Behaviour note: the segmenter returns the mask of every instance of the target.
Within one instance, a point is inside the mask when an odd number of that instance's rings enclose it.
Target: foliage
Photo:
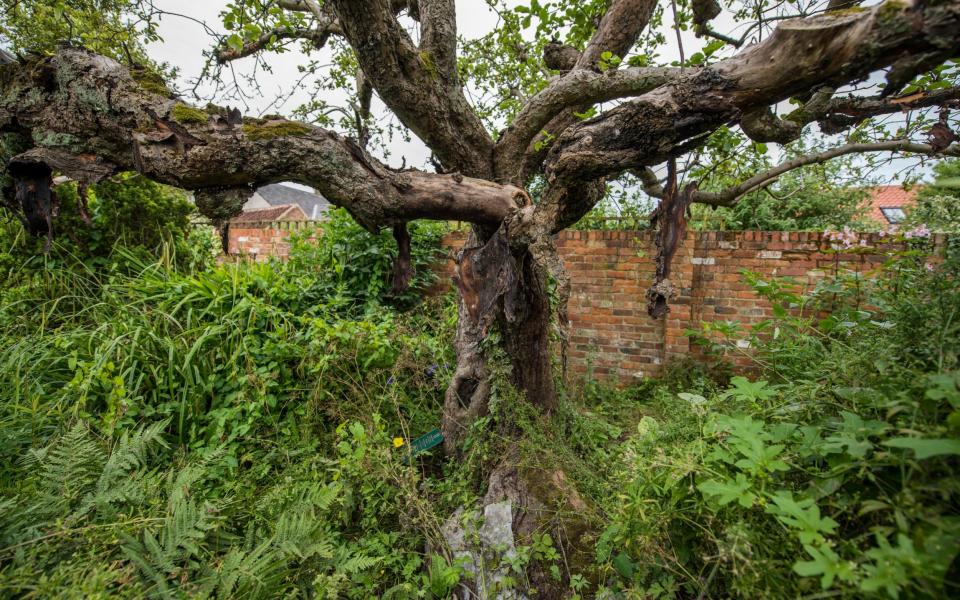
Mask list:
[[[599,554],[621,578],[620,586],[668,597],[684,592],[715,596],[788,598],[826,593],[838,597],[936,598],[956,594],[955,558],[960,550],[960,520],[956,511],[960,391],[958,310],[960,261],[952,249],[940,264],[928,263],[922,247],[892,257],[884,271],[868,276],[842,273],[803,296],[791,281],[766,281],[747,274],[756,292],[770,300],[775,316],[747,328],[734,324],[710,330],[702,340],[716,350],[743,352],[736,340],[749,339],[759,371],[756,381],[737,375],[726,388],[713,386],[660,396],[664,412],[643,419],[621,450],[622,462],[612,487],[624,490],[598,545]]]
[[[0,43],[12,52],[19,54],[50,55],[63,43],[78,45],[131,66],[131,75],[154,92],[169,95],[164,79],[173,79],[178,71],[166,64],[158,64],[148,56],[146,45],[160,41],[156,8],[144,0],[47,0],[43,2],[26,2],[14,0],[1,0],[0,9]]]
[[[399,308],[409,308],[422,298],[423,292],[438,280],[433,267],[444,254],[439,242],[447,229],[443,224],[419,221],[408,224],[411,240],[411,264],[414,275],[407,289],[395,294],[391,288],[393,263],[397,253],[397,245],[391,234],[384,230],[374,236],[363,229],[342,208],[327,212],[328,219],[315,230],[308,230],[291,237],[291,251],[288,263],[273,266],[283,270],[290,282],[285,284],[304,305],[292,308],[309,312],[311,305],[318,305],[322,300],[326,308],[360,314],[374,310],[383,302]]]
[[[201,228],[194,229],[191,222],[196,210],[183,191],[153,182],[141,176],[122,175],[90,187],[87,192],[86,209],[81,209],[78,187],[74,182],[58,186],[57,191],[61,206],[57,224],[58,236],[49,253],[43,254],[45,238],[35,239],[26,235],[19,222],[7,215],[2,227],[4,246],[0,256],[0,273],[7,288],[19,285],[29,285],[29,281],[43,272],[57,272],[59,268],[69,265],[85,270],[123,268],[123,258],[115,251],[121,248],[143,260],[166,253],[166,259],[188,269],[201,268],[213,259],[216,243],[210,232]],[[83,217],[83,212],[87,213],[89,224]]]
[[[910,226],[925,225],[934,231],[955,233],[960,231],[960,160],[953,159],[940,162],[933,167],[934,175],[934,181],[920,188],[917,193],[915,206],[908,211],[905,225]]]
[[[640,597],[793,597],[825,593],[848,597],[949,597],[960,536],[957,506],[960,340],[960,260],[953,244],[931,261],[927,238],[913,236],[880,272],[859,274],[840,271],[804,295],[792,281],[745,277],[772,304],[773,316],[752,326],[722,323],[694,336],[709,350],[704,360],[675,365],[660,379],[622,390],[594,381],[570,387],[553,417],[539,413],[506,384],[505,366],[493,351],[494,386],[490,412],[469,429],[463,461],[443,461],[429,452],[405,461],[407,441],[437,426],[453,358],[449,344],[456,316],[451,298],[431,299],[404,313],[385,295],[394,244],[387,233],[372,241],[344,215],[336,213],[316,238],[309,231],[294,241],[289,262],[231,263],[193,267],[113,246],[108,265],[95,266],[64,255],[27,279],[23,267],[0,301],[0,584],[5,595],[55,596],[445,598],[470,575],[440,541],[439,527],[458,506],[475,504],[491,470],[508,452],[547,500],[556,530],[542,530],[517,541],[516,553],[498,557],[508,574],[501,586],[528,588],[537,573],[546,593],[586,599],[610,590]],[[755,366],[749,377],[717,366],[747,339]],[[440,230],[414,230],[418,272],[430,262]]]
[[[868,224],[862,220],[867,208],[863,172],[854,159],[847,158],[788,172],[772,184],[747,194],[734,207],[717,207],[695,206],[690,226],[704,230],[821,231],[825,229],[852,226],[862,229]],[[706,177],[709,182],[703,189],[718,190],[736,184],[758,172],[771,168],[767,145],[749,142],[743,135],[722,127],[711,136],[703,152],[711,156],[704,167],[692,169],[692,177]],[[803,140],[799,140],[787,151],[785,160],[811,151]]]
[[[0,307],[0,446],[0,587],[5,595],[52,597],[272,597],[294,595],[317,597],[444,597],[460,574],[436,543],[437,515],[421,493],[422,475],[390,441],[393,436],[411,437],[436,425],[442,400],[442,379],[452,361],[447,343],[454,313],[448,300],[431,300],[415,314],[402,315],[379,303],[382,287],[355,284],[390,262],[389,252],[359,256],[370,248],[369,237],[340,215],[316,244],[298,241],[288,263],[228,263],[193,269],[165,259],[144,260],[142,249],[113,246],[109,259],[124,266],[96,265],[64,253],[40,272],[17,271],[15,281],[28,283],[4,291]],[[417,267],[426,270],[435,251],[416,230]],[[420,553],[429,539],[441,557],[429,559]]]

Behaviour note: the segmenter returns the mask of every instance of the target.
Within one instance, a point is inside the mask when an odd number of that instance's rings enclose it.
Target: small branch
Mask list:
[[[678,21],[678,15],[677,11],[676,0],[671,0],[674,23],[674,28],[678,44],[679,56],[681,68],[682,69],[685,62],[684,50],[682,40],[679,22]]]
[[[326,24],[315,28],[298,28],[278,27],[265,32],[256,39],[245,43],[239,50],[222,44],[215,50],[216,63],[221,64],[249,56],[263,50],[271,44],[283,39],[299,39],[310,40],[316,49],[322,48],[326,43],[330,35],[343,33],[336,21],[331,21]]]
[[[884,141],[886,142],[847,144],[819,153],[804,156],[785,162],[774,168],[754,176],[737,185],[720,192],[708,192],[698,191],[693,196],[693,202],[716,206],[732,206],[744,195],[770,184],[787,172],[808,165],[822,163],[834,158],[850,154],[880,152],[900,152],[924,154],[934,156],[960,156],[960,145],[952,145],[939,154],[931,145],[911,142],[907,140]]]
[[[701,37],[708,37],[722,41],[739,49],[744,43],[749,32],[740,38],[734,38],[713,30],[710,26],[705,26],[697,32],[697,35]]]

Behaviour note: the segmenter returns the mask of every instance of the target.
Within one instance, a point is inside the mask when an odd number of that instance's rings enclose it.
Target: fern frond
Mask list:
[[[42,492],[50,496],[60,498],[69,505],[91,487],[96,480],[104,463],[104,451],[97,445],[84,422],[77,422],[47,453],[42,463],[40,482]]]
[[[371,568],[378,564],[383,559],[380,557],[370,557],[360,554],[350,558],[338,565],[337,570],[351,575]]]
[[[79,518],[94,508],[102,512],[108,512],[112,504],[122,502],[131,502],[139,499],[144,490],[143,482],[144,472],[150,452],[154,447],[168,447],[162,436],[168,421],[161,421],[136,430],[130,434],[124,433],[114,446],[92,491],[87,494],[80,506],[71,517],[75,519]]]
[[[172,512],[175,506],[187,500],[190,488],[208,475],[210,471],[209,467],[221,459],[225,453],[225,449],[221,447],[212,451],[200,460],[187,465],[178,471],[171,479],[168,485],[168,509]]]
[[[213,517],[213,508],[209,505],[200,506],[190,501],[183,501],[175,506],[166,520],[162,535],[165,556],[171,560],[178,560],[182,556],[191,557],[199,553],[199,544],[203,541],[207,534],[215,525]]]

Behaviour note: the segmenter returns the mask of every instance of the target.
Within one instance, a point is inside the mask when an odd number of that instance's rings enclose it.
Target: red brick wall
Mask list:
[[[657,374],[669,360],[700,353],[683,331],[700,329],[701,322],[737,321],[749,325],[773,316],[770,304],[755,294],[740,273],[744,269],[768,276],[791,276],[810,289],[821,278],[840,269],[868,271],[887,261],[887,253],[897,248],[879,234],[863,234],[858,237],[867,245],[856,252],[838,253],[819,232],[689,232],[674,256],[671,278],[679,294],[670,304],[670,311],[664,320],[653,320],[647,315],[645,294],[654,276],[654,256],[653,233],[648,231],[565,231],[557,236],[557,247],[571,278],[571,295],[568,308],[570,320],[569,369],[573,374],[592,374],[626,383]],[[453,249],[463,246],[464,233],[452,233],[445,238],[445,244]],[[447,279],[454,269],[451,259],[444,271]],[[942,235],[933,240],[939,249],[945,243]],[[749,363],[745,355],[739,363]]]
[[[288,239],[290,235],[316,225],[316,223],[307,221],[280,221],[265,223],[239,223],[230,225],[229,232],[227,254],[234,256],[243,256],[260,261],[264,261],[273,256],[284,258],[288,257],[290,246]]]
[[[667,361],[697,352],[683,332],[688,329],[700,329],[700,322],[731,321],[750,324],[772,316],[770,304],[755,295],[740,273],[745,269],[769,276],[792,276],[808,287],[840,268],[868,271],[887,260],[886,252],[896,248],[879,234],[864,234],[857,238],[867,245],[855,253],[837,253],[820,232],[689,232],[675,254],[671,277],[679,293],[665,319],[656,321],[647,316],[645,295],[653,276],[655,250],[651,231],[565,231],[557,236],[557,247],[571,278],[569,367],[572,374],[592,372],[597,376],[625,383],[657,374]],[[230,242],[231,251],[258,247],[261,257],[274,247],[280,256],[289,250],[284,241],[291,229],[231,229]],[[452,255],[464,244],[465,232],[453,232],[443,239],[451,258],[442,270],[438,291],[446,290],[453,267]],[[942,234],[933,241],[938,248],[944,245]]]

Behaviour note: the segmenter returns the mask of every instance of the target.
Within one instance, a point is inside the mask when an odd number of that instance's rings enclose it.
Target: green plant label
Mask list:
[[[439,428],[435,428],[429,432],[413,440],[410,445],[411,451],[411,456],[415,456],[432,448],[440,444],[444,438]]]

